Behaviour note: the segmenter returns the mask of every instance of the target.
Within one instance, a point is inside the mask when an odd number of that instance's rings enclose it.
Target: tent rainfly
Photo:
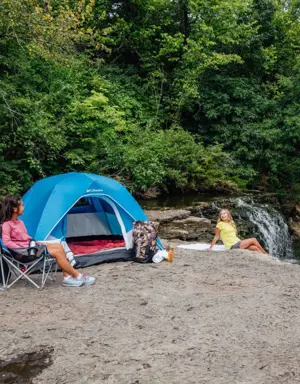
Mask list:
[[[130,259],[132,255],[132,237],[133,221],[138,220],[148,220],[141,207],[124,186],[112,179],[94,174],[72,172],[46,178],[36,182],[28,192],[24,195],[23,200],[25,207],[24,214],[22,218],[31,236],[37,240],[58,241],[66,241],[69,246],[82,266],[86,266],[119,259]]]

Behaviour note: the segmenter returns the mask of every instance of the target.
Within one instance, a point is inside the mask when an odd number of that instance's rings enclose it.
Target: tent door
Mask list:
[[[107,197],[105,196],[101,196],[100,199],[102,199],[108,203],[112,208],[116,216],[121,228],[123,238],[124,238],[126,249],[130,249],[131,247],[131,245],[126,231],[125,226],[119,211],[117,207],[113,201]]]

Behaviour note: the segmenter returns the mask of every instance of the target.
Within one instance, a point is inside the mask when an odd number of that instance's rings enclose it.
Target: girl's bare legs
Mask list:
[[[248,247],[247,249],[253,251],[260,252],[259,248],[253,245],[253,246]]]
[[[65,277],[69,275],[70,275],[75,278],[79,276],[79,274],[71,265],[67,259],[66,256],[65,252],[63,248],[60,244],[49,244],[45,243],[49,252],[52,257],[56,259],[58,265],[61,269]]]
[[[254,250],[253,248],[251,249],[250,247],[255,247],[259,250],[258,251],[264,254],[268,254],[263,248],[257,240],[256,238],[249,238],[251,239],[242,240],[240,243],[240,248],[243,249],[247,249]]]

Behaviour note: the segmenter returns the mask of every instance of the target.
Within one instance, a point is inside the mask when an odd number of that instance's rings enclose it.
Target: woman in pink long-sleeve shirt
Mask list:
[[[16,252],[21,248],[25,248],[29,247],[29,242],[31,238],[28,233],[24,224],[18,217],[22,215],[24,210],[24,206],[22,201],[20,198],[12,196],[8,196],[1,202],[0,219],[0,224],[2,224],[2,240],[4,245],[8,248]],[[64,250],[61,244],[47,244],[47,248],[52,257],[56,259],[57,263],[63,272],[64,278],[63,285],[68,286],[74,286],[89,285],[95,283],[95,278],[81,274],[73,268],[68,261]]]

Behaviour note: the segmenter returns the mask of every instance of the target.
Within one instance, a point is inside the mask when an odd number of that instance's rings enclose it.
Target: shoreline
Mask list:
[[[83,270],[97,277],[96,285],[90,287],[66,288],[59,284],[62,277],[59,273],[56,283],[48,283],[43,291],[35,290],[22,281],[9,291],[0,291],[2,312],[0,358],[2,363],[11,360],[21,353],[30,353],[44,348],[52,350],[52,363],[31,381],[40,384],[57,382],[64,383],[102,383],[177,384],[188,383],[227,384],[238,383],[288,384],[300,382],[300,369],[297,357],[300,351],[300,332],[296,326],[300,313],[300,267],[296,264],[286,263],[253,252],[237,250],[222,252],[196,251],[176,248],[173,263],[143,264],[128,262],[109,263],[87,268]]]

